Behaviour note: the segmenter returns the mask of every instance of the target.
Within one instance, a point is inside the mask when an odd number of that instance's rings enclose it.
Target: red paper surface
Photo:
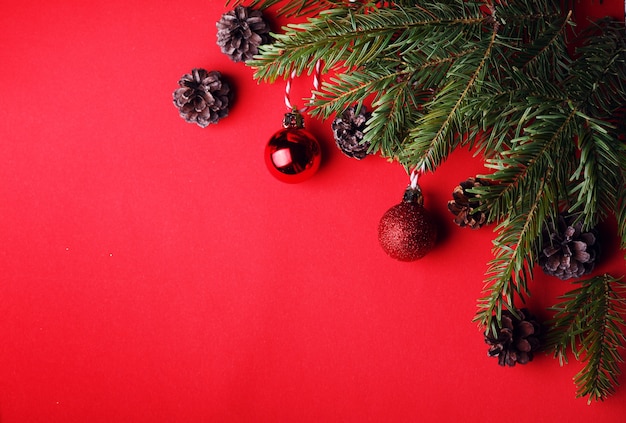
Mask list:
[[[265,142],[282,125],[284,81],[268,84],[254,82],[251,69],[230,61],[215,44],[215,23],[228,8],[220,1],[113,0],[98,2],[68,1],[2,2],[0,17],[0,422],[304,422],[524,421],[613,422],[626,420],[626,385],[607,401],[589,406],[574,397],[573,376],[582,366],[573,359],[565,367],[542,353],[529,365],[502,369],[486,355],[486,346],[473,319],[490,253],[493,227],[474,232],[457,228],[445,206],[456,183],[485,170],[469,151],[458,151],[435,173],[421,178],[427,208],[438,216],[442,237],[435,250],[419,261],[407,264],[388,259],[377,244],[377,222],[387,209],[398,202],[409,179],[401,167],[374,156],[359,162],[344,156],[335,148],[329,122],[307,118],[307,127],[320,139],[324,155],[322,167],[311,180],[293,186],[271,178],[262,159]],[[182,121],[170,98],[180,76],[196,67],[222,71],[238,89],[230,116],[204,129]],[[550,317],[546,309],[571,285],[537,273],[528,305],[540,318]],[[625,274],[623,256],[610,221],[602,227],[606,257],[596,273]],[[624,16],[622,2],[576,2],[577,14]],[[309,79],[295,80],[294,90],[308,91]]]

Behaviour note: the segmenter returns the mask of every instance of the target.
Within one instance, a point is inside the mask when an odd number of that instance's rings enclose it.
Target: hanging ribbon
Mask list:
[[[284,98],[286,107],[291,111],[295,109],[290,100],[290,94],[292,82],[296,75],[295,69],[291,74],[287,81]],[[320,85],[321,62],[318,60],[315,65],[313,76],[313,86],[314,90],[318,90]],[[306,112],[314,100],[315,98],[315,91],[313,91],[308,105],[300,109],[296,109],[301,113]]]
[[[413,168],[413,169],[410,174],[410,186],[413,190],[414,189],[418,188],[418,181],[420,174],[423,174],[425,169],[425,165],[423,164],[422,166],[418,168],[418,167]]]

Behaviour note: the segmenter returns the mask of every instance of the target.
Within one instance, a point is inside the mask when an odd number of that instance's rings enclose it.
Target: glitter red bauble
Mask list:
[[[321,151],[319,143],[312,134],[302,127],[302,116],[294,112],[285,115],[284,127],[272,136],[265,148],[265,162],[270,173],[280,181],[288,183],[299,183],[311,177],[319,168],[321,161]]]
[[[431,214],[424,208],[421,193],[418,188],[408,187],[402,202],[390,208],[381,218],[378,229],[379,242],[383,250],[391,257],[400,261],[413,261],[421,258],[434,248],[437,236],[437,227]]]

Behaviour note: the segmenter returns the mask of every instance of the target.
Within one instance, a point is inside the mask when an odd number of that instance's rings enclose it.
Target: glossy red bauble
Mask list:
[[[432,216],[423,206],[423,200],[419,189],[409,187],[405,193],[403,201],[387,210],[380,221],[378,231],[379,242],[382,248],[390,257],[402,261],[413,261],[421,258],[434,248],[437,236],[437,226]]]
[[[265,148],[265,162],[270,173],[280,181],[288,183],[299,183],[311,177],[319,168],[321,161],[321,150],[318,142],[313,135],[302,126],[302,116],[295,112],[285,115],[284,127],[272,136]]]

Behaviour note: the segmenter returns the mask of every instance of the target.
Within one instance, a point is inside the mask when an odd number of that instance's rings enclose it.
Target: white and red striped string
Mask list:
[[[306,112],[314,100],[315,98],[315,91],[319,89],[320,84],[321,62],[318,60],[315,65],[313,76],[313,86],[314,90],[311,95],[309,105],[303,106],[305,107],[296,110],[301,113]],[[291,90],[292,82],[296,75],[295,69],[291,74],[287,81],[285,89],[285,94],[284,98],[286,107],[291,111],[295,108],[292,104],[290,98],[290,94]]]
[[[425,169],[425,165],[420,166],[422,167],[417,168],[417,167],[413,168],[413,169],[410,174],[410,187],[415,190],[418,186],[418,181],[420,174],[424,173]]]

